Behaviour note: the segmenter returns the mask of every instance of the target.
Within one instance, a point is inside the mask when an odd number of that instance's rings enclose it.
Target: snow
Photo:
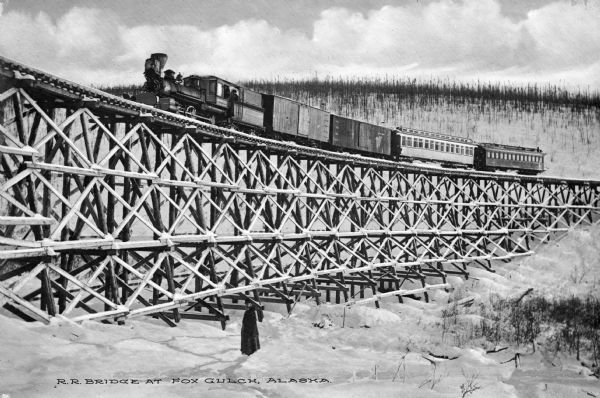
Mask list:
[[[551,353],[538,349],[535,353],[522,347],[511,347],[495,353],[486,353],[486,347],[476,341],[457,344],[451,336],[442,334],[442,312],[455,302],[473,302],[473,306],[488,302],[492,295],[516,297],[532,286],[537,293],[550,297],[598,294],[597,284],[600,279],[600,226],[575,229],[562,239],[540,247],[537,254],[518,262],[494,264],[496,273],[473,267],[469,280],[449,276],[452,289],[433,294],[431,303],[406,298],[402,304],[389,299],[382,301],[380,310],[370,304],[349,306],[328,304],[318,306],[312,301],[299,302],[290,317],[282,306],[269,305],[259,329],[262,349],[248,358],[239,352],[241,312],[234,312],[225,332],[218,323],[183,320],[177,328],[171,328],[152,318],[128,321],[124,326],[85,322],[80,325],[64,319],[56,319],[48,326],[37,323],[26,323],[5,313],[0,314],[2,341],[0,348],[0,393],[13,397],[76,397],[87,396],[118,397],[200,397],[461,397],[461,386],[471,374],[481,388],[468,397],[589,397],[588,393],[600,396],[600,383],[589,375],[590,371],[568,355]],[[456,320],[464,325],[477,324],[480,319],[477,314],[459,313]],[[521,367],[516,370],[511,357],[521,352]],[[103,384],[57,384],[57,379],[82,383],[91,382]]]

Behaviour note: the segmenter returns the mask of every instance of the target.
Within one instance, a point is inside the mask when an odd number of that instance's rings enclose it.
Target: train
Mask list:
[[[395,160],[433,162],[445,167],[472,169],[482,171],[515,171],[520,174],[535,175],[544,171],[544,153],[541,149],[493,143],[479,143],[467,138],[404,127],[391,128],[341,116],[285,97],[259,92],[212,75],[191,75],[184,78],[170,69],[163,71],[169,56],[162,53],[153,53],[145,62],[144,74],[146,81],[144,85],[145,92],[136,97],[137,101],[168,111],[179,113],[220,126],[232,127],[250,133],[292,140],[300,144],[336,151],[340,151]]]

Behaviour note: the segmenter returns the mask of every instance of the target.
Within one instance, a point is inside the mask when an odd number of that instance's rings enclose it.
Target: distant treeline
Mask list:
[[[114,95],[121,96],[124,94],[135,95],[139,93],[144,92],[143,84],[133,84],[129,85],[113,85],[109,86],[105,85],[93,86],[98,89]]]
[[[296,79],[250,80],[242,83],[247,86],[262,92],[273,93],[294,98],[299,92],[308,93],[313,96],[323,97],[328,95],[346,97],[350,97],[375,93],[383,95],[397,95],[399,100],[406,99],[440,99],[451,102],[490,101],[507,101],[519,103],[528,102],[540,102],[548,105],[553,104],[578,108],[600,107],[600,92],[587,89],[572,91],[556,85],[527,84],[523,85],[505,83],[477,82],[473,83],[453,81],[446,79],[438,79],[422,80],[407,78],[385,77],[387,78],[332,78],[322,79],[316,78]]]
[[[571,107],[575,109],[600,108],[600,92],[587,89],[574,91],[555,85],[528,84],[524,85],[505,83],[477,82],[473,83],[452,81],[447,79],[432,79],[427,81],[407,78],[330,78],[324,79],[316,78],[294,79],[288,78],[268,80],[251,80],[240,83],[245,86],[266,93],[273,93],[291,98],[306,97],[322,97],[354,98],[371,94],[386,96],[393,95],[401,100],[434,102],[439,99],[445,103],[486,102],[538,103],[550,108],[554,105]],[[97,88],[116,95],[127,93],[134,95],[143,91],[143,84],[131,85],[98,86]]]

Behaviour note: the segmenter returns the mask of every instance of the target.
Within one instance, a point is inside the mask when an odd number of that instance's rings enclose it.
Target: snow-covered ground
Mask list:
[[[442,311],[458,299],[473,298],[473,308],[488,301],[491,295],[516,296],[533,286],[535,293],[549,297],[597,294],[600,277],[600,225],[571,232],[561,240],[540,247],[537,254],[520,262],[495,264],[496,274],[474,268],[470,279],[448,278],[453,287],[451,292],[437,292],[430,303],[408,299],[402,305],[390,299],[379,310],[372,306],[316,305],[310,301],[297,304],[292,316],[288,317],[282,306],[271,305],[259,327],[262,349],[248,358],[239,352],[241,313],[234,313],[225,332],[215,323],[185,320],[175,329],[151,318],[129,321],[124,326],[108,325],[91,322],[78,325],[59,320],[49,326],[22,321],[0,314],[0,396],[17,397],[409,397],[461,397],[461,387],[470,377],[479,388],[469,397],[600,397],[600,383],[571,356],[547,351],[541,343],[534,354],[529,347],[512,347],[496,353],[485,353],[494,347],[477,342],[460,341],[442,333]],[[512,359],[516,352],[521,353],[521,367],[517,370]]]

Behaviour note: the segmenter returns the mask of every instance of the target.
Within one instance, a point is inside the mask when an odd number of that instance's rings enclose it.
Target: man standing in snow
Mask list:
[[[244,314],[242,325],[241,334],[241,352],[246,355],[250,355],[260,349],[259,334],[257,324],[257,316],[255,307],[251,304],[248,308],[248,303],[247,308]]]

